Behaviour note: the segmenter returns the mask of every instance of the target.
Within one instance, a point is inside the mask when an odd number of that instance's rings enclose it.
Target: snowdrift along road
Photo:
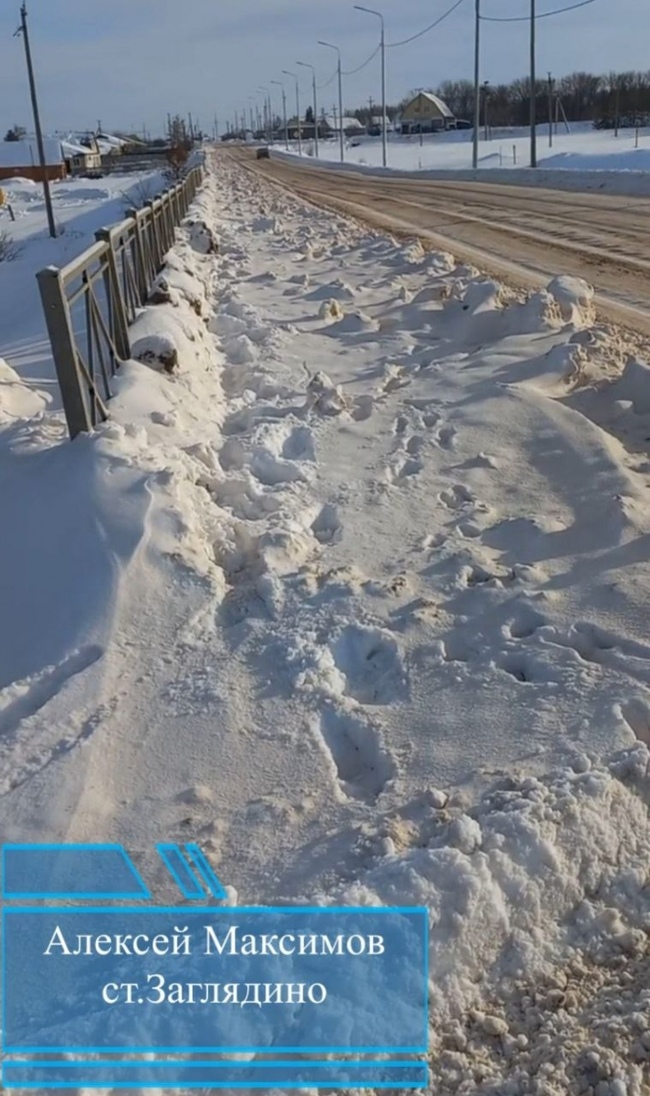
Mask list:
[[[644,1096],[649,1078],[650,653],[648,617],[650,371],[623,334],[596,321],[591,287],[575,278],[554,278],[541,292],[515,292],[444,252],[429,252],[316,208],[221,158],[192,210],[219,239],[219,255],[207,255],[188,224],[165,262],[163,302],[146,308],[132,337],[150,356],[123,366],[110,420],[95,435],[67,444],[60,416],[7,364],[0,375],[0,512],[11,517],[0,541],[3,623],[0,657],[0,821],[4,840],[119,840],[143,860],[161,901],[174,898],[150,851],[157,840],[198,841],[229,888],[230,901],[425,905],[430,909],[431,1093]],[[176,348],[180,368],[171,375],[155,368],[155,345]]]
[[[400,177],[397,171],[389,176],[317,166],[316,162],[275,153],[272,161],[256,164],[249,150],[239,148],[227,152],[252,169],[290,188],[294,193],[329,208],[361,217],[366,223],[390,231],[414,233],[436,246],[453,249],[456,255],[516,284],[541,286],[559,270],[588,280],[596,286],[599,310],[610,321],[626,324],[650,337],[650,197],[634,195],[624,199],[617,196],[481,182]]]

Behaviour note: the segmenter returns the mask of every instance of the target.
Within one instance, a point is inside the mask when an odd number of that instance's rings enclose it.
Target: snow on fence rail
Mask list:
[[[129,325],[135,320],[138,309],[145,304],[166,253],[174,244],[174,228],[180,225],[203,179],[203,167],[198,166],[191,169],[182,181],[147,203],[143,209],[130,211],[128,218],[116,225],[95,232],[96,243],[62,269],[52,266],[38,272],[37,278],[70,437],[89,431],[107,416],[106,402],[111,398],[111,380],[122,362],[130,359]]]

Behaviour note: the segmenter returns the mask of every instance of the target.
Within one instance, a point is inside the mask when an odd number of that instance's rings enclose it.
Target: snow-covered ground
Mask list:
[[[568,134],[562,125],[553,138],[553,148],[548,147],[548,126],[538,126],[538,169],[530,171],[530,131],[523,128],[493,129],[489,140],[484,140],[484,129],[480,131],[478,175],[472,171],[472,130],[426,135],[405,137],[389,134],[387,171],[426,173],[430,177],[453,175],[460,178],[551,186],[582,190],[598,189],[616,193],[650,193],[650,130],[641,129],[637,149],[635,129],[621,129],[617,138],[612,131],[596,131],[590,123],[573,123]],[[347,140],[345,154],[347,164],[352,168],[383,172],[381,138],[366,136]],[[339,141],[323,140],[319,144],[319,161],[340,168]],[[314,163],[314,142],[306,142],[303,147],[304,156]],[[297,145],[292,144],[290,155],[297,155]],[[276,152],[285,152],[285,145],[277,145]]]
[[[649,855],[650,644],[648,640],[650,371],[624,336],[595,322],[589,286],[559,278],[544,292],[516,295],[445,254],[428,253],[302,203],[222,157],[192,211],[219,240],[219,254],[206,254],[205,233],[188,226],[168,258],[158,303],[145,310],[132,335],[136,354],[159,344],[178,353],[176,373],[136,361],[123,366],[109,424],[70,445],[42,387],[12,375],[12,353],[0,379],[0,607],[0,826],[3,840],[118,840],[145,860],[161,900],[173,896],[149,852],[157,840],[197,840],[239,901],[423,905],[430,907],[431,1094],[644,1096],[650,1079]]]
[[[13,368],[28,380],[38,381],[56,402],[59,392],[52,386],[53,372],[36,278],[37,271],[49,264],[63,266],[93,243],[95,230],[122,220],[130,206],[139,207],[167,186],[159,172],[114,174],[97,180],[75,178],[50,184],[58,236],[54,240],[49,237],[42,185],[27,179],[19,178],[0,181],[6,203],[0,206],[0,236],[7,234],[19,254],[13,262],[0,262],[0,356],[11,361]],[[13,211],[16,221],[11,220],[9,205]]]

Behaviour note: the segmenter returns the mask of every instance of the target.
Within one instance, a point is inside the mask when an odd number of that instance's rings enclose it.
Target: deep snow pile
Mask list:
[[[242,901],[424,904],[431,910],[431,1092],[441,1093],[641,1095],[650,1080],[650,998],[648,994],[650,661],[647,625],[650,466],[637,448],[650,429],[644,366],[622,335],[597,323],[588,285],[561,277],[542,292],[517,295],[465,265],[309,207],[219,158],[132,334],[135,359],[122,368],[108,425],[69,446],[43,392],[20,383],[9,362],[0,375],[0,506],[9,519],[0,546],[4,627],[0,635],[0,822],[6,839],[119,840],[146,860],[156,840],[197,840]]]

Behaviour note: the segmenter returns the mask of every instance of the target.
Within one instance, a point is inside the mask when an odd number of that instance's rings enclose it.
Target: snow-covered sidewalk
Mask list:
[[[137,323],[134,346],[175,348],[180,366],[172,375],[135,360],[123,367],[110,421],[92,437],[65,444],[57,417],[28,402],[39,395],[5,374],[19,418],[0,418],[2,539],[0,543],[0,782],[2,839],[117,840],[146,859],[157,840],[197,841],[240,901],[426,905],[431,910],[431,1093],[642,1095],[650,1061],[648,745],[650,741],[650,644],[647,633],[650,464],[642,441],[650,431],[649,372],[618,333],[595,324],[588,286],[560,278],[546,292],[517,297],[472,269],[306,205],[221,157],[192,211],[219,239],[219,255],[206,254],[204,234],[188,227],[167,262],[157,300]],[[173,897],[159,869],[160,898]]]

